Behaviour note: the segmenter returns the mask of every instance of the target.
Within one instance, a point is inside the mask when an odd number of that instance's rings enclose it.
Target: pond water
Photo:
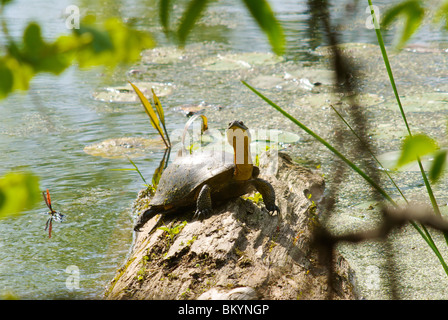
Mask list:
[[[10,294],[23,299],[100,299],[105,286],[113,277],[117,268],[123,263],[132,243],[132,203],[144,185],[137,172],[114,170],[133,168],[126,157],[102,157],[84,152],[86,147],[116,138],[157,139],[157,135],[139,103],[115,103],[93,98],[93,94],[107,87],[126,85],[126,80],[161,83],[173,88],[161,99],[165,109],[169,132],[180,132],[188,118],[178,109],[186,104],[211,106],[206,112],[212,128],[221,129],[231,120],[238,117],[253,128],[278,129],[302,133],[268,107],[241,85],[240,80],[252,81],[278,102],[287,105],[289,111],[313,123],[320,134],[331,137],[331,132],[326,132],[332,122],[321,102],[308,98],[308,91],[287,77],[314,68],[322,71],[310,72],[308,78],[317,77],[315,82],[323,82],[322,94],[330,92],[332,88],[324,83],[327,78],[325,57],[313,51],[319,45],[325,45],[314,33],[307,6],[299,1],[270,1],[286,31],[288,49],[281,62],[265,54],[262,63],[229,55],[245,52],[269,53],[269,45],[239,1],[228,0],[211,3],[205,16],[201,18],[184,51],[180,52],[163,36],[157,17],[157,1],[58,1],[36,1],[16,0],[6,8],[5,15],[12,36],[19,36],[29,20],[36,20],[41,24],[44,36],[49,40],[67,31],[63,14],[68,5],[77,4],[83,13],[94,13],[101,17],[118,16],[133,21],[139,28],[150,31],[158,42],[158,49],[144,53],[140,64],[119,68],[112,73],[99,69],[80,71],[74,66],[60,76],[40,75],[35,78],[27,94],[15,94],[0,102],[0,176],[11,170],[28,169],[39,175],[41,189],[50,188],[54,208],[66,215],[65,221],[53,224],[53,236],[50,240],[44,228],[47,217],[45,203],[16,217],[0,221],[0,294]],[[421,93],[437,87],[439,92],[448,91],[447,76],[438,76],[446,71],[446,59],[441,50],[418,55],[411,52],[395,62],[404,94]],[[376,44],[375,32],[365,27],[367,16],[364,6],[359,5],[352,15],[347,15],[346,7],[352,1],[334,1],[331,13],[336,22],[344,24],[339,30],[343,35],[342,42]],[[390,89],[382,66],[378,48],[366,46],[359,51],[365,60],[365,74],[374,75],[375,81],[362,83],[377,104],[390,96]],[[287,146],[290,152],[308,164],[320,164],[325,174],[333,160],[324,150],[303,134],[300,147],[294,144]],[[163,155],[163,149],[149,149],[145,155],[135,154],[133,160],[149,182]],[[433,48],[443,47],[446,42],[444,35],[425,26],[412,41]],[[411,118],[417,125],[437,133],[446,116],[446,108],[430,123],[417,114]],[[378,130],[378,143],[383,152],[395,150],[399,137],[391,144]],[[79,289],[66,286],[71,270],[79,270]],[[381,120],[392,118],[385,107],[373,115]],[[416,180],[402,178],[411,189],[420,185]],[[173,20],[179,15],[186,1],[182,1],[175,11]],[[387,124],[392,132],[399,120],[395,119]],[[387,1],[374,1],[381,9]],[[423,66],[421,58],[429,63]],[[407,68],[405,62],[416,68]],[[387,44],[393,39],[386,36]]]

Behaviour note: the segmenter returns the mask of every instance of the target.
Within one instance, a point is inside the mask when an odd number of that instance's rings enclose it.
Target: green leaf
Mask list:
[[[5,97],[12,91],[14,78],[13,73],[3,60],[0,60],[0,98],[4,98]]]
[[[268,2],[264,0],[242,0],[259,26],[268,37],[270,43],[274,53],[280,55],[284,53],[285,47],[285,38],[282,27],[276,19],[272,10]]]
[[[99,53],[105,51],[110,51],[114,49],[113,44],[110,35],[106,31],[98,29],[94,26],[95,20],[94,16],[89,15],[84,18],[81,22],[79,29],[73,29],[73,31],[76,35],[90,38],[90,44],[92,48],[95,53]]]
[[[113,47],[113,58],[116,60],[111,63],[129,63],[140,59],[140,55],[142,50],[154,47],[154,42],[148,33],[130,28],[119,19],[117,18],[108,18],[104,24],[104,27],[111,39]]]
[[[429,174],[429,176],[432,182],[437,182],[440,177],[444,169],[446,163],[447,151],[448,150],[442,150],[436,154],[431,168]]]
[[[8,68],[13,72],[12,77],[13,75],[13,84],[12,91],[17,90],[28,90],[30,81],[34,75],[34,71],[31,65],[25,63],[21,63],[14,58],[9,56],[5,57],[5,63]],[[7,83],[1,83],[4,85]]]
[[[424,134],[418,134],[413,136],[408,136],[403,142],[402,147],[402,151],[397,163],[397,167],[400,167],[413,161],[417,160],[423,156],[436,151],[438,148],[436,141]]]
[[[45,43],[42,38],[40,26],[38,24],[34,23],[30,23],[25,30],[23,37],[23,41],[25,48],[25,49],[30,55],[34,55],[37,59],[45,44]]]
[[[22,62],[21,65],[28,64],[33,68],[35,72],[50,72],[54,74],[59,74],[69,66],[71,59],[67,59],[66,55],[60,51],[57,42],[53,43],[46,43],[42,38],[40,26],[32,21],[27,27],[23,36],[23,49],[17,58]]]
[[[54,74],[59,74],[69,67],[76,58],[79,68],[103,65],[113,67],[120,63],[128,63],[139,59],[141,51],[154,46],[154,42],[150,34],[129,27],[117,18],[108,18],[102,27],[95,26],[95,16],[86,16],[81,22],[79,29],[73,29],[72,34],[60,36],[54,42],[46,42],[43,38],[39,24],[32,22],[28,24],[20,41],[16,42],[10,38],[6,39],[5,47],[6,54],[0,58],[0,100],[15,90],[28,90],[31,77],[40,72],[50,72]]]
[[[0,178],[0,219],[6,218],[6,217],[17,214],[32,207],[39,200],[41,195],[38,182],[38,177],[31,173],[26,173],[10,172],[1,177]]]
[[[154,42],[148,33],[130,28],[119,19],[113,17],[106,20],[102,28],[95,26],[95,22],[93,17],[87,16],[81,23],[81,29],[74,29],[74,34],[79,44],[79,48],[77,53],[77,57],[80,67],[87,67],[99,65],[105,65],[113,67],[121,63],[130,63],[140,58],[140,54],[142,50],[150,48],[154,46]],[[72,45],[66,38],[62,43],[68,46]]]
[[[11,2],[13,0],[1,0],[1,5],[3,6]]]
[[[386,28],[392,24],[392,22],[400,17],[405,20],[404,25],[401,36],[397,46],[398,48],[402,48],[420,26],[424,17],[425,11],[421,1],[417,0],[410,0],[399,3],[388,10],[385,14],[383,19],[381,23],[381,27]]]
[[[190,32],[194,26],[195,22],[199,19],[209,0],[192,0],[189,4],[182,17],[181,22],[178,28],[177,33],[181,45],[184,45],[187,37]]]
[[[434,23],[439,23],[441,19],[445,20],[445,23],[444,28],[447,29],[448,29],[448,1],[445,1],[441,6],[436,12],[434,15]]]
[[[77,43],[76,54],[76,58],[80,68],[84,68],[104,64],[109,66],[114,59],[113,55],[114,47],[110,34],[106,30],[95,27],[95,17],[88,15],[81,21],[79,29],[73,29],[73,35]],[[62,43],[70,45],[69,41],[66,40]]]

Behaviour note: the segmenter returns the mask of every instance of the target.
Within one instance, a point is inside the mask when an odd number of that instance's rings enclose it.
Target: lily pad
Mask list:
[[[175,108],[175,110],[179,111],[188,117],[192,116],[195,114],[202,113],[202,111],[209,109],[217,110],[218,111],[222,109],[222,106],[218,105],[214,105],[203,102],[202,102],[198,104],[186,104]]]
[[[264,141],[280,143],[289,144],[294,143],[300,140],[300,136],[298,134],[286,131],[279,130],[275,129],[256,129],[254,130],[250,129],[251,136],[253,141]]]
[[[187,57],[185,49],[180,49],[176,47],[167,47],[165,48],[156,48],[142,52],[142,57],[141,59],[144,64],[173,64],[184,61]]]
[[[420,169],[417,161],[412,162],[397,169],[396,170],[396,165],[401,154],[401,151],[392,151],[380,155],[377,157],[382,164],[385,169],[394,170],[402,172],[416,172],[420,171]],[[434,160],[432,156],[424,156],[421,160],[423,166],[426,171],[430,169]]]
[[[448,93],[435,93],[426,93],[409,96],[401,96],[400,99],[405,112],[427,112],[448,111]],[[393,99],[383,104],[382,103],[382,107],[399,111],[399,108],[397,104],[396,100]]]
[[[255,87],[261,89],[269,89],[294,90],[301,89],[307,91],[311,91],[323,85],[333,85],[334,71],[322,69],[302,68],[290,71],[288,71],[278,75],[260,75],[250,80],[250,84]]]
[[[338,47],[343,53],[347,54],[364,51],[378,50],[378,53],[380,49],[378,45],[371,44],[367,43],[343,43],[338,45]],[[315,53],[322,56],[327,56],[331,54],[333,49],[329,46],[321,46],[317,48],[316,47]]]
[[[251,136],[252,137],[251,150],[253,154],[259,154],[269,149],[277,149],[285,146],[286,145],[295,143],[300,140],[300,136],[295,133],[274,129],[258,129],[254,130],[250,130]]]
[[[295,133],[274,129],[249,129],[252,141],[250,145],[252,157],[255,157],[256,155],[269,149],[278,149],[283,147],[288,144],[296,143],[300,140],[300,136]],[[202,151],[207,150],[213,150],[219,152],[223,151],[228,153],[233,154],[233,149],[227,141],[226,135],[218,133],[219,134],[213,134],[213,137],[208,137],[206,133],[202,138],[204,145],[201,146]],[[197,149],[200,144],[198,142],[198,137],[193,137],[194,140],[186,143],[196,142],[196,144],[193,148],[193,152],[197,152]]]
[[[258,154],[267,150],[268,149],[278,149],[283,147],[286,145],[295,143],[300,140],[300,136],[295,133],[274,129],[249,129],[252,141],[250,145],[251,151],[253,157]],[[233,148],[228,144],[227,139],[223,134],[220,139],[216,139],[210,144],[205,147],[205,149],[216,149],[223,148],[225,152],[229,153],[233,153]]]
[[[261,75],[254,78],[249,81],[250,85],[256,88],[261,89],[275,89],[273,88],[281,89],[285,89],[289,88],[288,84],[282,77],[278,76],[273,76]],[[291,87],[296,87],[295,85]]]
[[[327,93],[322,93],[318,94],[314,94],[303,96],[296,100],[294,104],[303,105],[305,104],[314,107],[319,107],[332,105],[337,106],[341,104],[347,105],[348,97],[341,94]],[[360,94],[356,95],[356,99],[359,105],[363,106],[368,107],[380,104],[384,101],[383,97],[375,94],[365,93],[367,94]]]
[[[124,137],[122,138],[113,138],[102,141],[102,142],[93,144],[85,147],[84,152],[93,156],[97,156],[110,159],[125,158],[127,157],[134,158],[143,156],[154,150],[159,150],[164,148],[165,146],[161,139],[150,139],[130,137]]]
[[[256,66],[265,65],[272,65],[280,62],[284,60],[282,57],[269,53],[249,52],[248,53],[230,54],[219,54],[215,56],[207,58],[203,61],[201,65],[204,69],[212,71],[224,71],[244,69],[250,69]]]
[[[302,68],[300,69],[293,70],[285,72],[284,79],[287,80],[295,80],[297,81],[306,79],[314,85],[318,84],[329,85],[333,85],[335,76],[334,71],[325,69]]]
[[[430,44],[408,44],[402,49],[405,51],[415,53],[446,53],[448,49],[444,49],[436,47]]]
[[[108,87],[101,91],[93,93],[93,98],[99,101],[121,103],[134,103],[140,101],[137,95],[129,83],[123,86]],[[167,96],[173,92],[173,86],[168,83],[146,82],[137,82],[133,84],[135,84],[145,96],[151,97],[152,95],[151,89],[154,89],[155,93],[159,97]]]
[[[382,139],[390,141],[393,140],[400,140],[407,136],[408,136],[408,132],[404,126],[397,126],[396,124],[386,123],[378,123],[371,127],[369,134],[370,135],[375,137],[375,139]]]

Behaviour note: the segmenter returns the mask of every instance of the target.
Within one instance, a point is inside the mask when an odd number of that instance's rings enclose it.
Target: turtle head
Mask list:
[[[234,149],[234,161],[235,167],[234,178],[237,180],[247,180],[252,178],[253,165],[252,162],[250,148],[251,138],[248,127],[246,127],[242,121],[233,121],[229,123],[227,130],[227,139],[229,143]]]
[[[228,129],[236,129],[238,128],[244,131],[248,131],[249,130],[248,127],[244,125],[243,121],[235,120],[228,124]]]

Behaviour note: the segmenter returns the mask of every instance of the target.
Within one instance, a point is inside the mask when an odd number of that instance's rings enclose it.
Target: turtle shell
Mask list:
[[[197,154],[189,155],[176,158],[164,171],[161,177],[155,194],[151,202],[151,206],[162,206],[166,208],[193,205],[202,186],[206,183],[210,186],[214,193],[218,192],[233,182],[234,165],[232,160],[233,156],[230,157],[223,153],[216,154],[210,153],[199,153]]]

